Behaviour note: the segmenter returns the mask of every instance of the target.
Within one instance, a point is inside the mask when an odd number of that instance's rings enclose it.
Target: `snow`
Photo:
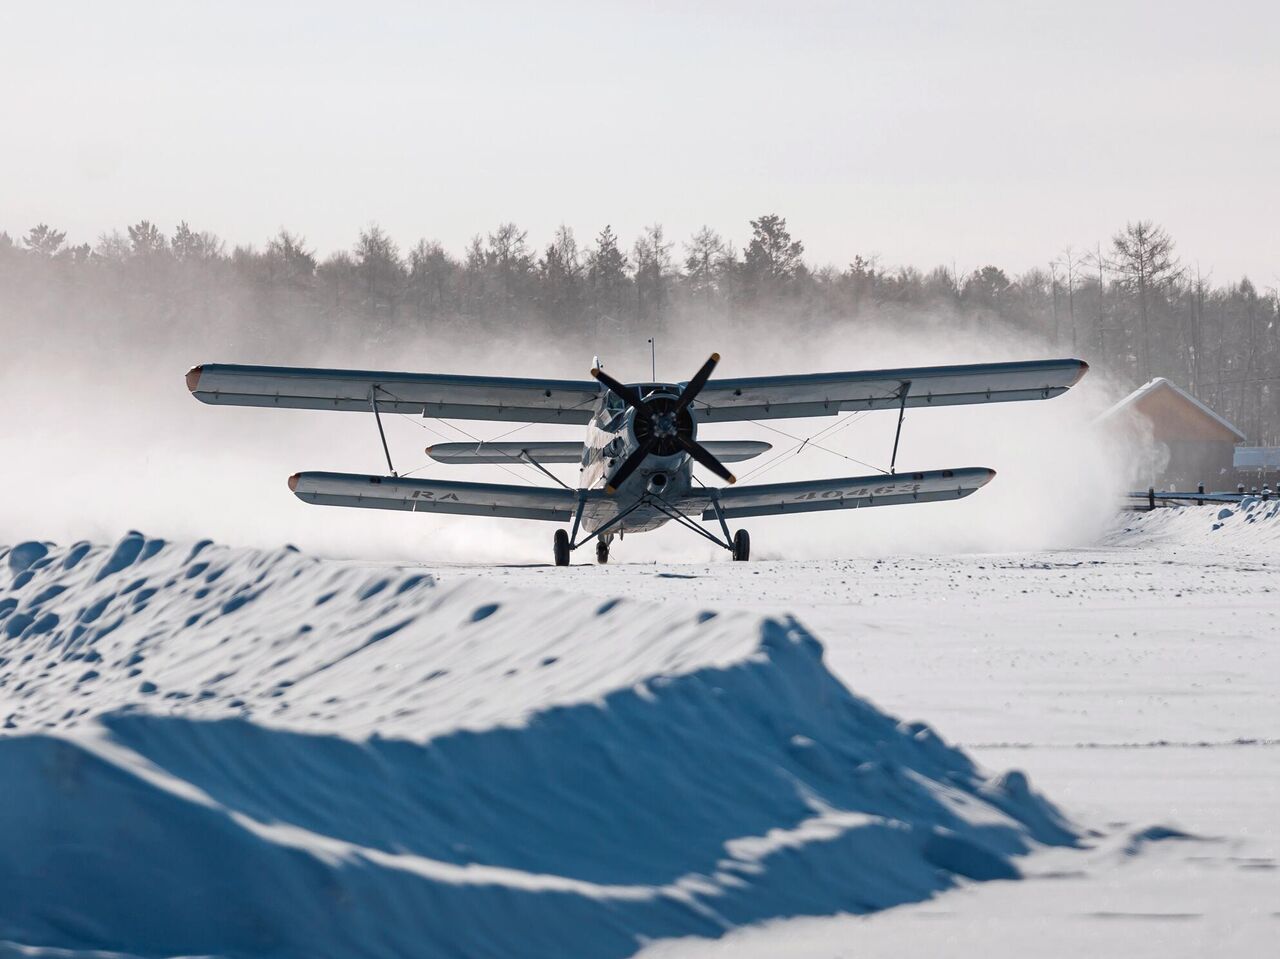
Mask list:
[[[849,692],[825,667],[819,642],[791,617],[510,585],[495,577],[318,560],[288,548],[266,551],[168,542],[133,533],[109,547],[23,543],[6,552],[0,606],[4,738],[0,740],[0,940],[43,949],[201,955],[632,955],[644,941],[682,935],[710,936],[773,917],[875,910],[931,897],[962,882],[1018,878],[1018,860],[1035,848],[1078,844],[1078,831],[1019,774],[990,777],[923,723],[901,723]]]
[[[1212,506],[1126,514],[1095,547],[1016,553],[784,562],[495,567],[355,562],[129,535],[112,546],[21,544],[0,554],[0,783],[0,937],[14,954],[417,955],[627,956],[1064,955],[1184,956],[1264,953],[1275,934],[1280,871],[1280,606],[1274,554],[1280,507],[1257,499],[1220,518]]]
[[[1167,545],[1204,546],[1220,549],[1240,548],[1251,551],[1264,550],[1280,542],[1280,498],[1270,495],[1266,498],[1250,495],[1243,498],[1239,503],[1216,509],[1211,506],[1195,506],[1168,508],[1133,514],[1130,519],[1105,538],[1105,542],[1123,546],[1158,543]]]

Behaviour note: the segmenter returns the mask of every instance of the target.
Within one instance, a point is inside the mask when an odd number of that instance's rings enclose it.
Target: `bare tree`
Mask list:
[[[660,319],[665,311],[668,298],[667,286],[671,278],[672,270],[671,250],[674,244],[666,241],[663,228],[659,223],[646,228],[640,238],[636,240],[633,249],[636,263],[635,276],[637,299],[637,312],[640,319]]]
[[[575,322],[582,313],[584,268],[580,251],[573,230],[563,223],[557,229],[552,241],[546,248],[543,256],[536,266],[539,285],[538,299],[545,317],[554,322]]]
[[[1112,256],[1108,265],[1124,287],[1136,293],[1139,316],[1138,342],[1139,378],[1145,382],[1151,378],[1151,316],[1154,298],[1182,275],[1180,263],[1174,255],[1174,241],[1164,229],[1149,220],[1140,220],[1129,224],[1112,238]]]
[[[1066,281],[1066,289],[1068,309],[1068,317],[1071,329],[1071,344],[1073,352],[1078,349],[1078,331],[1075,310],[1076,279],[1084,260],[1075,253],[1074,249],[1071,245],[1067,245],[1056,262],[1064,270]]]
[[[685,281],[690,292],[696,296],[714,295],[719,290],[720,282],[725,270],[727,260],[732,260],[733,252],[720,235],[708,226],[703,226],[684,245],[684,267]]]
[[[354,249],[355,268],[364,288],[364,302],[369,311],[376,315],[393,315],[405,276],[404,266],[396,243],[376,224],[371,224],[367,229],[361,232]]]
[[[420,317],[425,316],[430,312],[441,313],[444,309],[447,289],[450,284],[450,276],[457,270],[457,265],[439,242],[421,239],[409,252],[409,287]]]

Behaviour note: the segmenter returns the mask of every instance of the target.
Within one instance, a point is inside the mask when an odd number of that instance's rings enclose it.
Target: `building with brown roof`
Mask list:
[[[1163,377],[1157,377],[1133,392],[1098,417],[1098,423],[1122,434],[1126,442],[1136,446],[1134,486],[1183,491],[1194,490],[1201,482],[1209,489],[1235,488],[1233,459],[1235,447],[1247,438],[1239,429],[1195,397]]]

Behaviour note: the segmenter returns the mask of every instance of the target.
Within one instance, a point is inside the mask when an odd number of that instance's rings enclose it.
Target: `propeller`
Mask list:
[[[713,353],[686,385],[678,397],[657,396],[646,399],[634,388],[616,380],[598,367],[591,370],[591,375],[605,386],[635,411],[633,427],[639,445],[614,473],[605,489],[611,495],[639,467],[646,457],[653,453],[666,457],[682,450],[700,464],[730,484],[737,482],[735,476],[707,450],[693,439],[693,422],[689,407],[707,382],[720,358],[718,353]]]

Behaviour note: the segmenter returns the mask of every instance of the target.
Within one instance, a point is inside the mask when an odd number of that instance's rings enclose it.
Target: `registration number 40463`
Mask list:
[[[796,502],[820,499],[845,498],[853,499],[918,492],[921,487],[917,482],[912,484],[891,484],[879,486],[874,488],[864,487],[851,490],[830,489],[809,491],[792,498]]]

